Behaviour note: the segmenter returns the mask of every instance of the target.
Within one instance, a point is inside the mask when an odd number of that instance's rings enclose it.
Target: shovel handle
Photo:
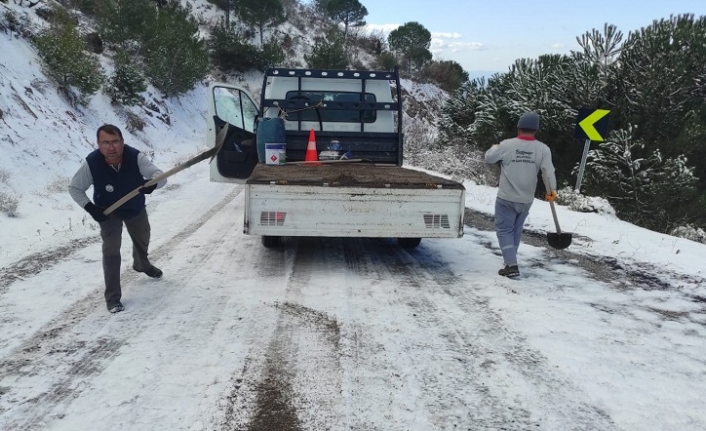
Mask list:
[[[543,181],[545,185],[546,191],[547,194],[551,194],[551,190],[552,191],[550,186],[548,177],[545,168],[542,168],[542,173]]]
[[[553,202],[550,202],[550,205],[557,232],[560,236],[562,233],[561,228],[560,228],[556,212],[555,207]]]
[[[206,159],[216,153],[217,147],[213,147],[205,152],[174,168],[151,179],[143,185],[136,188],[124,196],[104,211],[104,215],[108,215],[128,201],[139,194],[142,188],[151,186],[158,183],[162,180],[193,165],[198,162]]]
[[[215,146],[180,165],[151,179],[141,186],[138,187],[131,191],[105,210],[102,213],[107,216],[125,203],[139,194],[141,189],[145,187],[149,187],[158,183],[162,180],[192,166],[197,163],[210,157],[211,157],[211,162],[223,145],[228,129],[229,124],[227,122],[218,133]]]
[[[562,233],[559,224],[558,219],[553,201],[549,201],[554,221],[558,235]],[[542,170],[543,181],[545,184],[547,194],[551,194],[551,188],[549,184],[549,180],[545,170],[543,167]]]

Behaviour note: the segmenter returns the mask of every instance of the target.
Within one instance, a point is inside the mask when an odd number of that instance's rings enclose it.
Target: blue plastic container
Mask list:
[[[265,163],[266,159],[265,160],[266,153],[265,149],[267,143],[282,143],[286,142],[284,120],[280,118],[276,118],[264,117],[266,118],[261,118],[258,124],[256,134],[256,141],[259,163]]]

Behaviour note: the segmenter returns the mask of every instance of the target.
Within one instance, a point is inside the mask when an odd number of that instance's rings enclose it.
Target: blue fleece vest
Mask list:
[[[107,208],[136,188],[143,185],[145,179],[140,172],[137,161],[139,150],[125,144],[120,169],[116,172],[114,168],[107,164],[104,157],[98,149],[87,155],[86,160],[91,172],[94,190],[93,199],[96,206],[103,209]],[[140,193],[125,203],[114,212],[126,220],[139,214],[145,207],[145,196]]]

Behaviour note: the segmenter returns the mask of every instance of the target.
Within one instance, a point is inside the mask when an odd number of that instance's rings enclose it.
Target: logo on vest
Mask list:
[[[110,193],[112,193],[114,191],[114,187],[111,185],[109,184],[105,186],[106,191]]]

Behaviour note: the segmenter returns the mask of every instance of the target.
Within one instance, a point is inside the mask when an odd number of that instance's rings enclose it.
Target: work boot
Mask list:
[[[149,276],[149,277],[158,279],[162,277],[163,276],[163,272],[158,268],[153,265],[145,271],[140,271],[136,268],[133,265],[133,269],[138,272],[142,272]]]
[[[117,302],[110,304],[107,305],[108,311],[112,314],[120,312],[124,310],[124,307],[119,300]]]
[[[498,274],[505,277],[512,278],[520,276],[520,274],[519,269],[517,265],[506,265],[504,268],[499,270]]]

